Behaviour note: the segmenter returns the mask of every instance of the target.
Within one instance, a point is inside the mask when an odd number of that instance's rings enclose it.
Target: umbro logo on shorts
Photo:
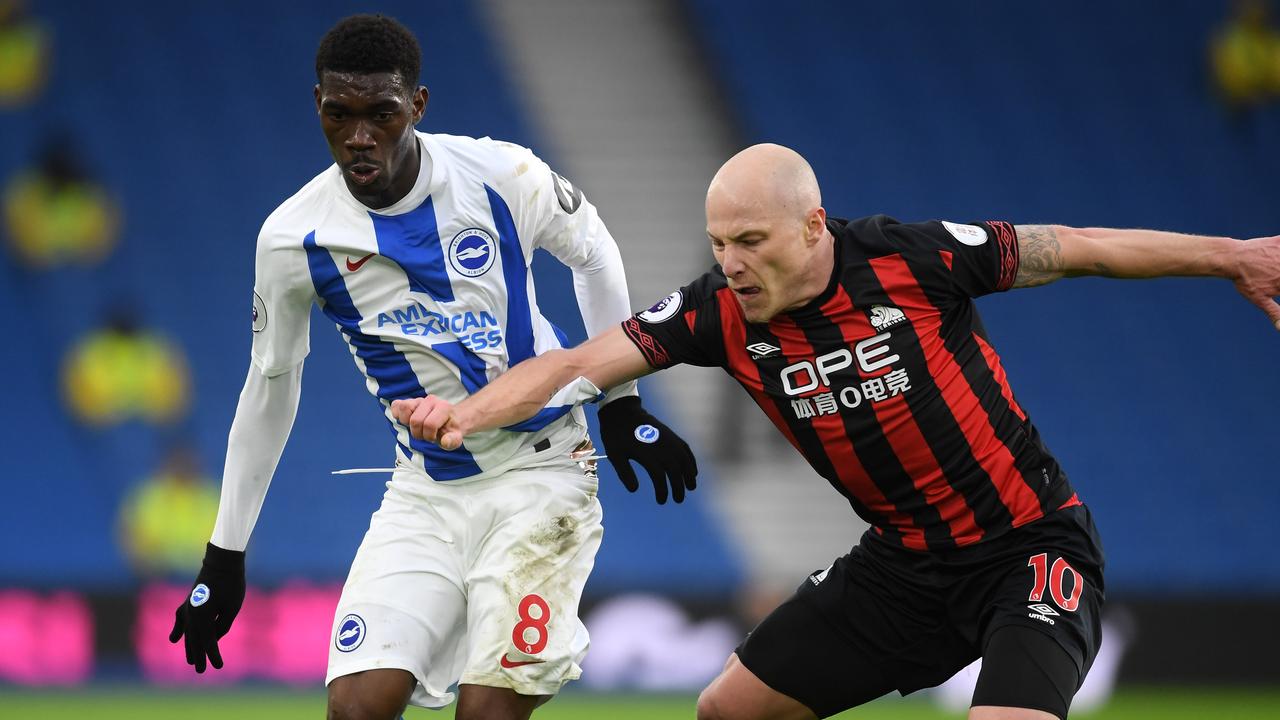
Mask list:
[[[1028,609],[1032,611],[1028,615],[1029,618],[1038,620],[1049,625],[1056,625],[1055,621],[1050,616],[1057,616],[1060,614],[1047,604],[1043,603],[1037,604],[1028,604]]]

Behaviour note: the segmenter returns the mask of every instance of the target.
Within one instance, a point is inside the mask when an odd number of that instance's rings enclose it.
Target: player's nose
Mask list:
[[[722,255],[721,266],[725,274],[730,277],[735,277],[742,274],[745,270],[745,266],[738,257],[738,253],[730,246],[725,248]]]
[[[367,122],[357,122],[352,133],[345,142],[346,147],[354,151],[365,151],[373,149],[376,145],[370,128]]]

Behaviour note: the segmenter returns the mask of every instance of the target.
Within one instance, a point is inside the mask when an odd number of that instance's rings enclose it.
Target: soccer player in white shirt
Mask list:
[[[596,389],[568,387],[531,420],[474,436],[460,450],[448,451],[413,437],[390,413],[391,401],[434,394],[459,402],[520,361],[563,345],[563,336],[539,311],[528,263],[539,246],[572,268],[578,305],[590,336],[628,318],[630,310],[619,251],[590,202],[527,149],[493,140],[418,133],[428,91],[417,84],[421,54],[412,33],[391,18],[364,15],[341,20],[322,40],[317,56],[316,105],[335,162],[269,216],[259,235],[254,295],[252,362],[231,429],[218,519],[191,596],[178,608],[171,642],[185,638],[186,661],[199,671],[223,665],[216,641],[228,631],[244,598],[244,551],[296,413],[312,303],[317,303],[342,334],[396,438],[396,470],[354,560],[335,617],[328,670],[329,718],[397,718],[408,704],[442,708],[458,696],[457,718],[525,718],[579,673],[588,638],[576,612],[602,533],[593,455],[579,403]],[[606,394],[600,414],[605,449],[629,489],[637,487],[630,459],[649,470],[660,503],[669,490],[678,503],[693,486],[697,469],[686,443],[642,409],[632,384]]]

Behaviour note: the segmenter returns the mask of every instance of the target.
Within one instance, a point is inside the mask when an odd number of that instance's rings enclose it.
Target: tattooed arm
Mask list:
[[[1093,275],[1117,278],[1149,278],[1173,276],[1200,276],[1221,277],[1231,280],[1241,294],[1264,311],[1280,330],[1280,308],[1275,299],[1280,293],[1280,236],[1241,241],[1228,238],[1198,236],[1158,231],[1079,228],[1051,225],[1018,225],[1017,229],[1020,263],[1013,287],[1027,287],[1046,284],[1060,278]]]

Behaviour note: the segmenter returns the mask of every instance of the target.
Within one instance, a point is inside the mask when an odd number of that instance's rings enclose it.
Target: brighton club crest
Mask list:
[[[487,231],[479,228],[468,228],[455,235],[449,245],[448,256],[450,264],[456,272],[464,276],[473,278],[483,275],[492,267],[497,250],[497,243]]]

